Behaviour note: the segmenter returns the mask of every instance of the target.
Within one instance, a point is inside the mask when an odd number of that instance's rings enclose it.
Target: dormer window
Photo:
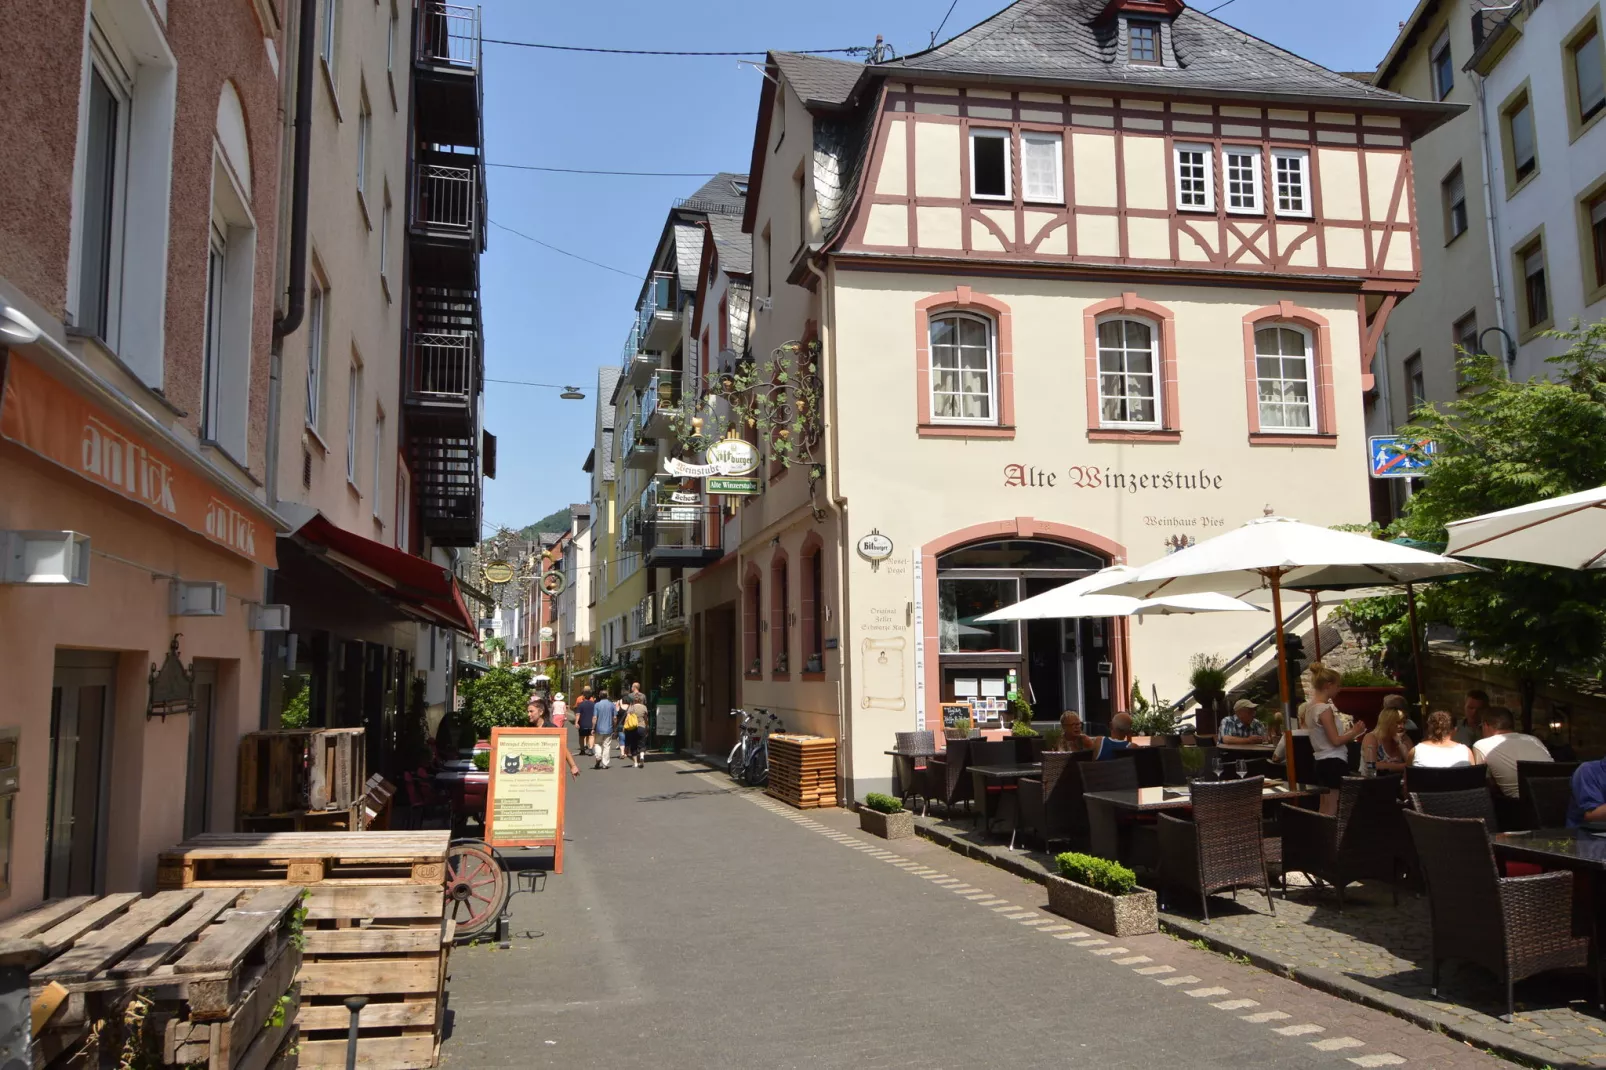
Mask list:
[[[1157,65],[1161,63],[1161,32],[1159,23],[1147,20],[1128,20],[1128,58],[1131,63]]]

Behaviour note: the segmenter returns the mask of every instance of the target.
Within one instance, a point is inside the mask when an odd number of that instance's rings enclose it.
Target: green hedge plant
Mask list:
[[[1130,869],[1115,862],[1083,853],[1068,852],[1057,855],[1055,861],[1061,875],[1067,879],[1111,895],[1120,896],[1130,894],[1138,888],[1136,874]]]
[[[1012,726],[1012,736],[1016,738],[1036,738],[1041,735],[1027,720],[1016,720]]]
[[[1400,687],[1400,682],[1384,674],[1363,668],[1345,671],[1341,677],[1341,687]]]
[[[903,808],[900,800],[891,796],[882,793],[872,792],[866,795],[864,805],[868,809],[885,814],[893,814],[901,812]]]

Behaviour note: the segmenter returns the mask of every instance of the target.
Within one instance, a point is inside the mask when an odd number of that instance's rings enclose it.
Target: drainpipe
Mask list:
[[[1486,239],[1489,247],[1492,282],[1496,316],[1500,326],[1509,332],[1508,338],[1518,337],[1512,329],[1515,325],[1508,315],[1502,282],[1502,271],[1497,238],[1497,209],[1491,183],[1493,160],[1487,116],[1486,86],[1484,78],[1472,71],[1477,100],[1480,147],[1482,162],[1482,191],[1486,223]],[[1514,343],[1509,343],[1509,348],[1502,355],[1508,378],[1514,375],[1516,356]]]
[[[819,281],[822,290],[820,309],[821,385],[825,401],[822,435],[827,444],[825,509],[834,517],[839,553],[837,584],[838,687],[839,757],[844,772],[843,789],[839,794],[839,805],[855,796],[851,771],[851,723],[848,712],[851,708],[851,651],[844,628],[849,598],[850,538],[847,528],[846,499],[840,491],[839,441],[836,432],[837,425],[836,356],[834,344],[833,273],[822,272],[811,255],[804,263]],[[918,642],[919,622],[915,622]]]

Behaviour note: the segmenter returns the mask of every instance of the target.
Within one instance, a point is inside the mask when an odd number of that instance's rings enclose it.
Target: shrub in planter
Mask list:
[[[913,814],[903,808],[899,799],[884,794],[872,792],[868,794],[859,809],[860,830],[888,839],[908,838],[914,836]]]
[[[1114,862],[1086,854],[1067,851],[1054,859],[1061,875],[1048,877],[1049,909],[1076,922],[1115,936],[1133,936],[1157,931],[1157,905],[1154,891],[1139,888],[1133,871]]]

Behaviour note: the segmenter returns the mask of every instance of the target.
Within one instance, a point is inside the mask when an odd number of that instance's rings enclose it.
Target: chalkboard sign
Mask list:
[[[495,728],[491,729],[490,774],[484,833],[485,841],[495,847],[530,846],[552,846],[554,850],[554,871],[561,874],[565,791],[563,750],[565,730],[558,728]]]
[[[972,717],[971,706],[967,703],[941,704],[943,725],[945,729],[965,727],[969,725]]]

